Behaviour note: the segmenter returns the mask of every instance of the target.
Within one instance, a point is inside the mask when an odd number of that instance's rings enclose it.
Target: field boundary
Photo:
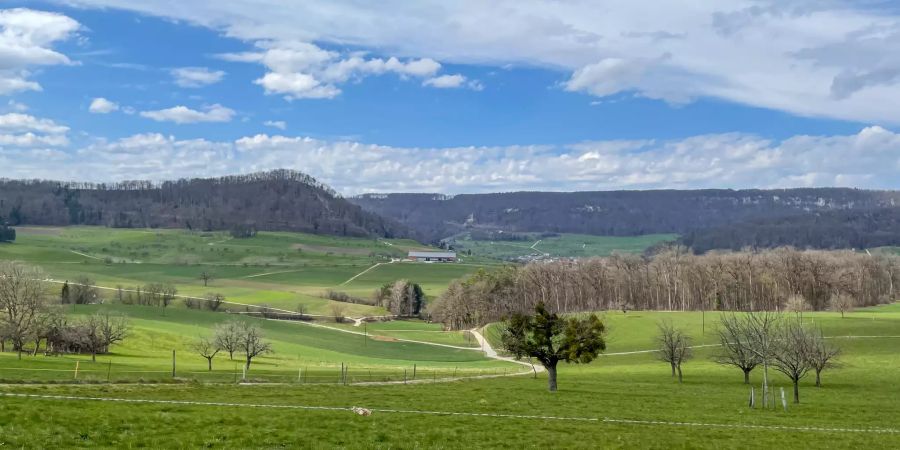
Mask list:
[[[717,428],[746,429],[840,433],[900,434],[900,430],[891,428],[864,428],[844,427],[834,428],[818,426],[738,424],[652,420],[565,416],[533,415],[498,413],[488,413],[445,411],[417,410],[382,408],[364,408],[372,412],[429,415],[501,418],[590,422],[625,425],[651,425]],[[98,397],[0,392],[0,397],[46,400],[91,401],[122,403],[228,407],[247,408],[262,408],[315,411],[341,411],[353,414],[360,407],[260,404],[156,399],[135,399],[108,397]]]

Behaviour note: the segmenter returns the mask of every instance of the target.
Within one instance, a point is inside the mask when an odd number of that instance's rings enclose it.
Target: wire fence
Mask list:
[[[248,371],[243,362],[231,361],[214,362],[212,370],[199,369],[195,366],[182,369],[177,366],[157,367],[136,367],[110,361],[80,361],[25,366],[17,366],[14,362],[0,366],[0,383],[94,384],[107,383],[183,383],[187,382],[218,383],[336,384],[343,385],[389,383],[433,383],[472,378],[498,377],[528,373],[527,367],[516,368],[420,367],[415,364],[408,367],[375,367],[344,364],[323,366],[312,364],[289,369],[283,367],[276,369],[250,366]]]

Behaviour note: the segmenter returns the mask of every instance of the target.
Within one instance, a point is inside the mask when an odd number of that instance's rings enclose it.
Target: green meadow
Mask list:
[[[696,347],[693,359],[685,363],[683,385],[670,378],[669,368],[650,352],[656,323],[664,318],[686,328],[697,346],[712,342],[717,314],[632,312],[604,314],[609,330],[607,353],[588,365],[562,365],[559,376],[560,392],[548,394],[544,374],[419,384],[368,385],[285,382],[276,384],[237,385],[233,383],[125,384],[3,384],[0,393],[29,394],[43,397],[0,397],[0,442],[9,447],[230,447],[463,448],[481,447],[646,448],[895,448],[900,447],[900,386],[895,381],[900,364],[900,304],[850,312],[845,319],[834,313],[806,313],[803,320],[820,327],[841,348],[840,367],[825,371],[821,389],[814,386],[811,376],[801,381],[801,403],[772,409],[748,408],[749,386],[743,384],[741,371],[711,362],[717,347]],[[339,352],[352,368],[377,354],[379,359],[402,365],[428,358],[435,367],[450,365],[488,366],[499,362],[459,361],[472,355],[411,346],[402,351],[389,347],[358,347],[357,336],[337,337],[334,331],[292,324],[266,324],[264,329],[278,341],[281,355],[260,363],[291,365],[292,352],[322,360]],[[187,324],[218,320],[205,314],[161,317],[153,310],[133,316],[140,334],[113,353],[116,358],[164,362],[168,356],[161,348],[158,355],[135,348],[146,343],[152,330],[159,334],[189,332]],[[772,370],[771,381],[776,390],[790,387],[788,379]],[[349,410],[353,405],[373,409],[372,416],[358,416]],[[413,329],[428,327],[394,322],[384,328]],[[762,370],[755,369],[750,380],[759,391]],[[100,401],[87,398],[143,400],[138,403]],[[173,401],[201,403],[149,403],[145,401]]]
[[[668,234],[655,234],[623,237],[609,236],[597,236],[573,234],[562,234],[543,238],[539,233],[518,233],[528,237],[528,240],[514,241],[472,239],[470,235],[465,234],[455,237],[455,246],[462,252],[471,252],[475,256],[506,260],[533,255],[548,255],[552,257],[592,257],[607,256],[617,253],[639,253],[658,243],[675,240],[678,235]]]
[[[475,258],[475,263],[431,264],[399,262],[409,251],[428,248],[415,241],[332,237],[298,233],[264,232],[248,239],[232,239],[227,233],[178,230],[111,229],[98,227],[19,227],[17,242],[0,246],[0,260],[16,260],[40,267],[55,281],[72,280],[85,276],[101,286],[131,288],[157,282],[173,284],[181,295],[202,296],[209,292],[225,294],[227,301],[296,311],[300,306],[309,314],[330,314],[334,302],[321,298],[329,290],[343,291],[362,298],[369,298],[378,286],[403,278],[422,284],[426,295],[436,298],[452,280],[498,262]],[[377,315],[385,313],[380,307],[344,303],[344,314],[352,316]],[[206,287],[199,277],[202,272],[212,273],[213,278]]]
[[[599,311],[608,330],[606,352],[589,364],[560,364],[558,393],[548,393],[546,375],[521,364],[486,357],[469,332],[447,330],[421,320],[355,323],[280,321],[188,309],[179,304],[164,308],[109,303],[59,307],[72,318],[100,312],[128,316],[129,337],[93,362],[89,355],[0,354],[0,447],[23,448],[99,447],[104,448],[635,448],[900,448],[900,303],[860,309],[849,313],[807,312],[801,320],[820,329],[840,349],[839,366],[825,371],[818,389],[811,374],[801,381],[799,404],[790,403],[790,380],[770,369],[770,384],[787,392],[788,408],[748,408],[749,389],[740,370],[716,364],[718,312]],[[453,279],[490,265],[490,260],[477,258],[456,264],[420,264],[389,262],[422,245],[413,242],[334,238],[288,233],[263,233],[252,239],[234,240],[225,235],[166,230],[111,230],[96,228],[25,228],[15,244],[0,246],[0,259],[20,260],[43,268],[54,281],[87,275],[101,285],[126,287],[161,281],[175,284],[182,294],[224,293],[230,301],[295,309],[301,303],[307,312],[328,314],[332,303],[318,296],[329,288],[365,297],[381,284],[403,277],[417,282],[433,298]],[[218,323],[238,319],[257,323],[275,352],[254,359],[244,382],[241,355],[217,354],[210,372],[206,360],[192,351],[190,344],[201,336],[210,336]],[[667,319],[691,335],[694,357],[683,365],[684,381],[680,385],[654,351],[657,323]],[[369,305],[344,304],[348,315],[373,315],[384,311]],[[492,346],[498,348],[502,324],[492,324],[481,330]],[[759,367],[750,376],[758,395],[763,372]],[[207,288],[198,277],[204,269],[216,275]],[[350,407],[370,408],[371,416],[356,415]],[[54,293],[59,284],[47,284]]]

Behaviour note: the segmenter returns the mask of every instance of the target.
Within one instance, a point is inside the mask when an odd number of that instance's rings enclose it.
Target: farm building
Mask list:
[[[457,260],[457,256],[455,252],[432,252],[414,251],[410,251],[408,255],[408,259],[413,261],[428,262],[454,262]]]

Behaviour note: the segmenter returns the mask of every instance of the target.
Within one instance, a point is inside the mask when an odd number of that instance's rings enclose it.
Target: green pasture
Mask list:
[[[811,376],[801,381],[801,404],[788,403],[788,410],[747,408],[749,390],[739,369],[714,364],[715,347],[696,347],[693,359],[684,364],[684,384],[671,379],[667,364],[658,361],[653,353],[625,353],[651,349],[655,325],[662,318],[686,328],[698,344],[710,341],[716,313],[696,313],[606,313],[610,340],[606,354],[590,364],[560,366],[558,393],[547,393],[544,374],[423,384],[389,385],[287,384],[238,386],[232,384],[120,385],[114,384],[86,385],[4,384],[0,393],[125,399],[221,402],[229,405],[109,402],[81,399],[0,397],[0,444],[11,447],[178,447],[507,448],[857,448],[888,449],[900,447],[900,384],[895,383],[900,367],[900,305],[896,304],[851,312],[845,319],[834,313],[807,313],[803,321],[818,324],[841,350],[840,367],[825,371],[822,388],[815,388]],[[357,347],[356,335],[307,337],[300,325],[265,323],[267,333],[282,340],[295,332],[302,333],[291,343],[279,341],[280,355],[262,360],[260,365],[292,366],[291,351],[340,356],[354,366],[371,358]],[[389,364],[409,365],[411,358],[437,359],[426,367],[497,364],[476,361],[460,362],[457,354],[436,348],[397,350],[385,345],[377,353]],[[148,317],[135,313],[147,331],[168,328],[173,333],[185,333],[189,323],[205,324],[217,317],[187,315],[177,320],[159,318],[157,311],[147,311]],[[385,330],[396,327],[428,331],[429,324],[393,322],[381,325]],[[788,378],[771,370],[771,382],[776,390],[791,388]],[[352,405],[375,409],[371,416],[358,416],[349,410]],[[165,363],[167,345],[158,345],[160,354],[147,357]],[[763,375],[758,367],[750,378],[757,391]],[[281,408],[275,406],[335,408],[321,410]],[[116,349],[126,361],[132,351]],[[2,367],[13,361],[6,354]]]
[[[455,246],[458,251],[467,253],[471,251],[472,255],[497,259],[506,260],[533,255],[548,255],[552,257],[585,257],[608,256],[614,253],[639,253],[656,244],[662,242],[675,240],[678,235],[668,234],[655,234],[624,237],[569,234],[547,237],[542,237],[537,233],[523,233],[530,239],[513,241],[495,240],[474,240],[466,234],[455,237]]]
[[[476,375],[518,370],[516,365],[484,358],[479,351],[405,342],[400,339],[466,346],[466,341],[459,332],[442,333],[439,326],[418,321],[403,321],[367,324],[365,328],[347,325],[336,327],[332,324],[266,320],[237,315],[194,310],[121,305],[81,305],[63,310],[73,316],[101,312],[127,316],[132,328],[128,338],[106,355],[100,355],[97,362],[91,362],[90,355],[24,356],[20,361],[14,353],[0,353],[0,380],[8,382],[35,381],[60,382],[91,381],[148,381],[172,382],[172,351],[176,353],[176,378],[204,381],[230,382],[242,370],[240,355],[233,362],[222,352],[213,360],[214,372],[208,372],[206,360],[192,351],[190,344],[201,336],[211,337],[215,326],[228,320],[246,320],[259,324],[267,340],[272,341],[274,353],[254,359],[248,376],[252,379],[270,381],[317,382],[337,380],[342,366],[349,367],[351,381],[402,380],[405,369],[412,378],[415,364],[418,376]],[[78,379],[74,372],[77,361],[80,372]],[[407,334],[401,330],[415,330]]]
[[[202,296],[209,292],[221,293],[231,302],[267,306],[295,311],[302,305],[305,312],[313,314],[330,314],[334,303],[321,297],[329,290],[345,291],[359,297],[369,298],[378,286],[403,278],[420,283],[429,297],[441,294],[451,280],[473,272],[484,265],[467,263],[443,264],[389,263],[393,260],[405,257],[408,251],[428,248],[412,240],[351,238],[280,232],[262,232],[253,238],[233,239],[227,233],[178,230],[113,229],[98,227],[21,227],[15,243],[0,246],[0,260],[17,260],[40,267],[54,280],[75,280],[86,275],[99,286],[133,288],[150,283],[169,283],[175,285],[181,295]],[[354,316],[385,314],[382,308],[359,304],[342,304],[344,314]],[[206,287],[199,277],[204,271],[214,276]]]

